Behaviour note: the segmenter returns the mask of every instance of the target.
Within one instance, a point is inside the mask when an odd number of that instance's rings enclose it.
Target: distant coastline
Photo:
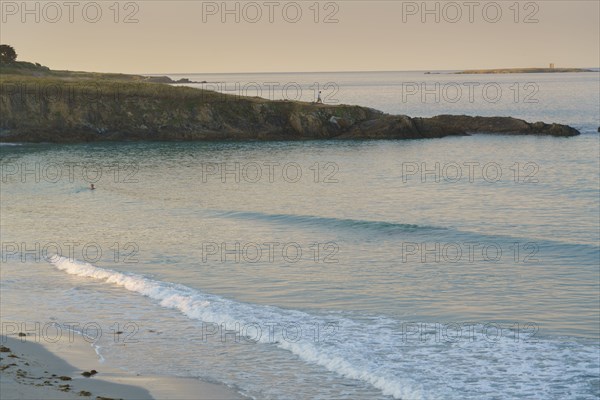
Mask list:
[[[589,69],[575,68],[503,68],[499,69],[483,69],[465,70],[453,73],[456,74],[504,74],[527,73],[556,73],[579,72],[595,72]]]

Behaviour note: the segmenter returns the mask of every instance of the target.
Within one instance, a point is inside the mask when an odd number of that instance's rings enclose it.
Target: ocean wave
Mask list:
[[[206,213],[211,217],[256,221],[263,221],[268,223],[310,228],[339,229],[350,232],[362,232],[370,234],[380,234],[391,239],[397,235],[408,235],[411,239],[428,242],[440,241],[445,243],[450,242],[471,242],[487,244],[506,244],[502,248],[507,248],[515,243],[532,243],[544,250],[544,254],[561,257],[566,252],[590,259],[595,263],[598,256],[599,245],[583,243],[574,243],[556,240],[551,240],[532,237],[481,232],[440,226],[409,224],[380,221],[292,214],[275,214],[252,211],[228,211],[210,210]]]
[[[316,226],[328,228],[338,228],[360,230],[360,229],[376,231],[384,233],[424,231],[437,230],[445,230],[446,228],[440,227],[379,221],[355,219],[291,214],[272,214],[259,212],[241,211],[212,211],[211,214],[218,217],[265,221],[267,222],[285,224],[293,224],[303,226]]]
[[[334,318],[337,327],[334,335],[325,340],[315,341],[311,335],[288,339],[283,331],[276,330],[270,335],[249,335],[254,343],[276,346],[292,353],[306,363],[320,366],[343,377],[361,381],[396,399],[438,399],[493,398],[500,393],[506,398],[563,398],[567,397],[592,398],[599,365],[600,349],[597,343],[583,343],[567,337],[544,337],[530,326],[521,331],[495,329],[481,323],[472,324],[468,337],[461,340],[439,340],[440,331],[437,324],[431,323],[421,331],[421,324],[412,323],[410,335],[406,323],[381,316],[357,319],[340,316]],[[244,326],[290,326],[323,326],[332,321],[331,317],[313,315],[305,312],[266,305],[243,303],[210,294],[179,284],[154,280],[138,274],[124,273],[56,256],[50,260],[56,268],[69,274],[114,284],[156,300],[162,307],[177,310],[193,320],[202,322],[203,336],[206,321],[231,328],[238,323]],[[414,328],[419,328],[418,335],[412,335]]]
[[[157,281],[135,274],[126,274],[108,269],[100,268],[88,263],[75,261],[59,256],[54,256],[49,261],[60,270],[72,275],[96,279],[123,287],[128,290],[139,293],[160,302],[160,306],[178,310],[190,318],[200,321],[216,321],[227,326],[234,326],[239,323],[244,326],[258,324],[269,327],[274,322],[283,326],[297,326],[300,320],[303,326],[324,325],[328,322],[303,312],[294,310],[284,310],[276,307],[245,304],[201,292],[183,285]],[[362,365],[347,359],[343,355],[314,343],[307,338],[292,341],[287,339],[283,331],[273,331],[273,335],[261,335],[257,342],[276,345],[295,354],[304,361],[322,366],[331,371],[348,378],[361,380],[380,390],[384,394],[399,399],[405,398],[416,399],[433,399],[437,397],[425,396],[415,384],[393,376],[389,376],[363,368],[367,363]]]

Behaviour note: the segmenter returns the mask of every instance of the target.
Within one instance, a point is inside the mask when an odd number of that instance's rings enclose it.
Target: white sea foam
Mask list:
[[[558,340],[537,339],[530,341],[517,341],[510,332],[495,340],[482,340],[480,335],[473,340],[453,342],[403,341],[398,328],[398,321],[383,317],[361,322],[341,317],[336,319],[338,327],[334,340],[313,340],[304,336],[297,340],[287,340],[278,330],[273,338],[264,334],[255,341],[265,344],[271,344],[294,354],[305,362],[323,367],[341,376],[367,383],[384,394],[399,399],[435,399],[491,398],[499,395],[508,398],[556,398],[573,395],[588,399],[594,384],[592,377],[597,376],[599,352],[598,345],[584,345],[565,338]],[[229,329],[237,323],[267,325],[276,323],[280,325],[323,326],[328,319],[296,310],[281,309],[276,307],[238,302],[210,294],[182,285],[154,280],[140,275],[119,272],[56,256],[51,261],[58,269],[73,275],[92,278],[120,286],[158,301],[161,306],[180,311],[193,320],[225,323]],[[479,323],[474,329],[481,332],[484,327]]]
[[[101,280],[116,285],[159,301],[161,306],[178,310],[191,318],[203,321],[217,321],[233,327],[236,323],[247,324],[261,324],[265,326],[275,323],[283,326],[300,323],[307,326],[326,322],[310,315],[296,310],[285,310],[274,307],[254,305],[236,302],[216,296],[202,293],[194,289],[181,285],[149,279],[140,275],[121,273],[113,270],[100,268],[88,263],[73,261],[64,257],[54,256],[50,260],[58,269],[73,275]],[[399,399],[432,399],[437,397],[425,394],[417,384],[370,368],[372,363],[365,359],[360,362],[346,358],[344,347],[328,346],[302,338],[296,341],[287,340],[278,332],[273,331],[277,336],[261,335],[257,342],[272,343],[283,349],[290,351],[304,361],[322,366],[331,371],[348,378],[360,380],[368,383],[386,395]],[[350,320],[344,323],[351,324]],[[358,354],[356,349],[354,356]]]

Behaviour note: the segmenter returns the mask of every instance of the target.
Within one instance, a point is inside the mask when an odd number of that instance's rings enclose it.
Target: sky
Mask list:
[[[156,73],[198,73],[265,72],[452,70],[480,68],[545,67],[552,63],[557,67],[600,67],[600,1],[468,1],[283,1],[269,0],[247,1],[86,1],[64,0],[35,2],[6,1],[0,2],[0,42],[15,47],[20,60],[38,62],[53,69],[151,74]]]

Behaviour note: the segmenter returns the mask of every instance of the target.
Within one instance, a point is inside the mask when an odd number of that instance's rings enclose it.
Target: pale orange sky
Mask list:
[[[113,1],[74,1],[74,6],[64,6],[66,0],[52,2],[27,2],[27,10],[23,9],[22,1],[0,1],[1,16],[0,41],[15,46],[20,60],[35,61],[55,69],[140,73],[317,71],[420,70],[547,66],[551,61],[558,67],[598,67],[600,62],[600,1],[473,1],[471,23],[467,1],[446,2],[427,2],[427,8],[434,11],[437,4],[440,23],[435,23],[436,13],[422,15],[421,1],[320,1],[316,24],[314,1],[276,1],[228,2],[231,9],[238,5],[240,23],[235,23],[236,13],[224,15],[226,22],[221,21],[221,1],[152,1],[120,2],[118,16]],[[123,23],[131,12],[136,23]],[[330,13],[337,23],[323,23]],[[269,9],[273,10],[273,22],[269,22]],[[296,9],[303,11],[301,17],[296,17]],[[257,17],[257,10],[262,11],[262,18]],[[97,16],[97,5],[103,14]]]

